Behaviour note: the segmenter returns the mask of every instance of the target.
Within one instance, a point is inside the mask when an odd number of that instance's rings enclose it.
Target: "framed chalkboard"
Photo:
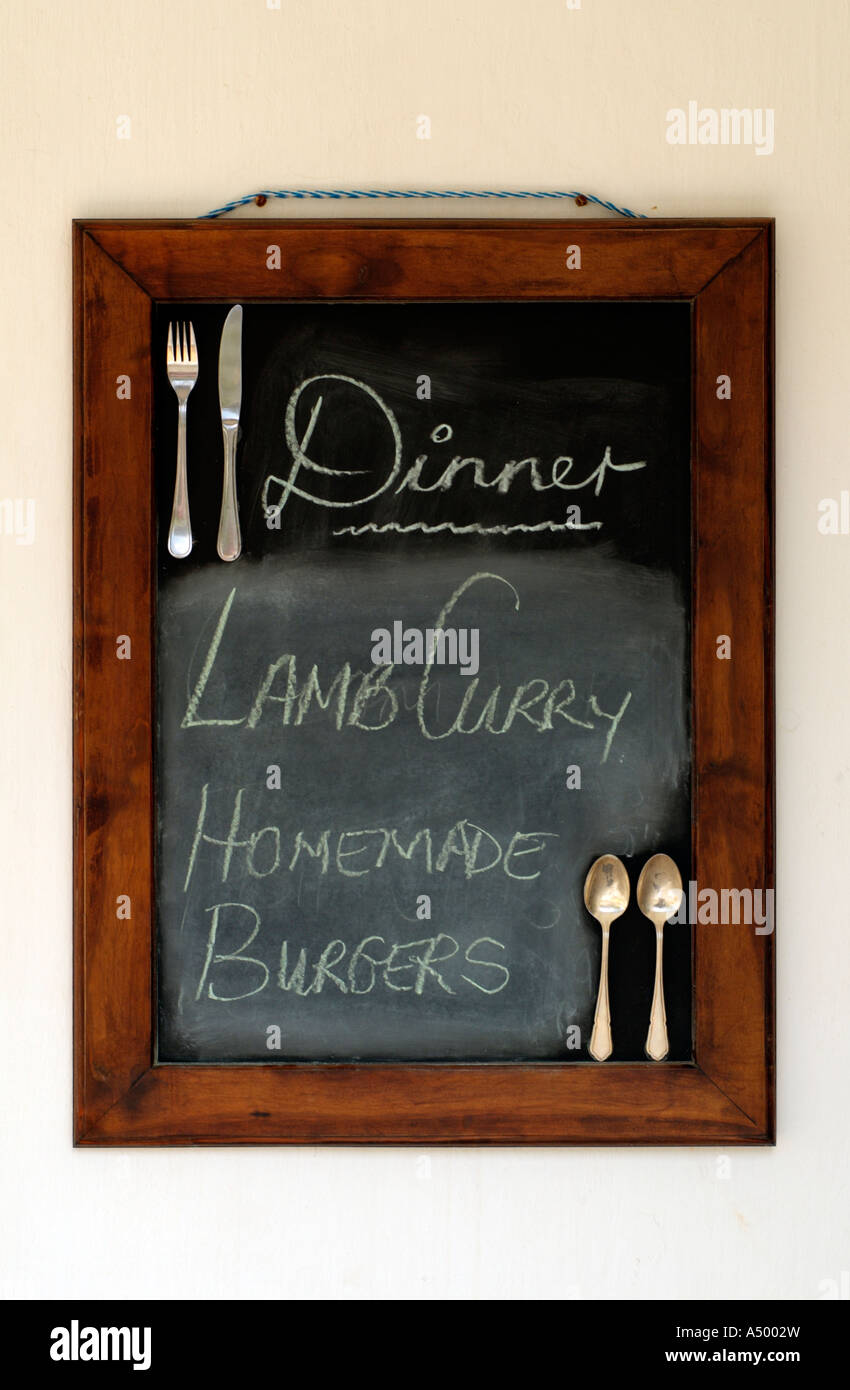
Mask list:
[[[714,223],[301,222],[75,224],[77,457],[76,556],[76,1138],[78,1143],[473,1142],[772,1142],[773,1130],[771,223],[751,220]],[[234,323],[239,347],[235,439],[238,558],[221,559],[225,392],[218,368]],[[604,949],[610,1041],[599,1048],[603,934],[582,899],[589,868],[615,854],[628,887]],[[190,354],[195,363],[185,416],[192,545],[169,554],[180,416],[168,359]],[[663,929],[663,963],[638,874],[659,851],[672,857],[685,888],[677,917]],[[646,1026],[657,1018],[657,981],[663,982],[664,1047],[649,1046]]]

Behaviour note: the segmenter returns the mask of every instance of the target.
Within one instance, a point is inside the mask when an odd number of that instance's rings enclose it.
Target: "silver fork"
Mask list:
[[[172,335],[173,324],[169,324],[167,351],[167,374],[178,398],[178,436],[176,473],[172,512],[168,538],[168,550],[173,557],[182,558],[188,556],[193,545],[189,513],[186,459],[186,435],[187,401],[198,377],[198,355],[192,322],[187,325],[176,325],[176,332]]]

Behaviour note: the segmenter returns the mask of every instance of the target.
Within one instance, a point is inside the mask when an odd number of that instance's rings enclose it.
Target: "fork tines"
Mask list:
[[[167,351],[167,365],[197,365],[197,349],[193,325],[190,320],[188,328],[184,320],[183,324],[170,322],[168,330]],[[173,333],[176,327],[176,339]]]

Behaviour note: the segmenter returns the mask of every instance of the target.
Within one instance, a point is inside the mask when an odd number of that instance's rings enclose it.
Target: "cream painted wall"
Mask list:
[[[849,0],[584,0],[577,10],[560,0],[285,0],[276,11],[263,0],[5,0],[0,10],[2,138],[2,279],[0,496],[36,499],[36,537],[28,547],[0,534],[2,923],[0,927],[0,1294],[13,1297],[116,1296],[298,1298],[823,1297],[850,1267],[847,1077],[850,1072],[847,880],[850,767],[847,691],[850,538],[818,534],[818,502],[850,486],[850,185],[847,180]],[[731,1150],[728,1177],[713,1150],[422,1151],[350,1150],[74,1151],[71,1145],[71,774],[70,770],[71,442],[71,217],[191,216],[261,185],[375,184],[586,188],[658,216],[773,214],[778,222],[778,368],[779,1146],[773,1151]],[[761,157],[746,147],[671,147],[665,140],[665,113],[694,99],[705,105],[775,109],[775,153]],[[431,141],[416,139],[417,115],[431,116]],[[116,139],[118,116],[130,115],[132,139]]]

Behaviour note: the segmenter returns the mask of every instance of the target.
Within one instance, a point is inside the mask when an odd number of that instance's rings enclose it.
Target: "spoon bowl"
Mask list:
[[[683,892],[681,875],[674,861],[668,855],[661,853],[653,856],[646,862],[639,877],[636,895],[641,912],[656,923],[660,920],[662,924],[668,921],[679,908]]]
[[[629,902],[630,890],[627,872],[622,862],[617,856],[606,854],[595,861],[588,872],[584,887],[584,903],[591,916],[600,921],[605,918],[612,922],[624,912]]]

